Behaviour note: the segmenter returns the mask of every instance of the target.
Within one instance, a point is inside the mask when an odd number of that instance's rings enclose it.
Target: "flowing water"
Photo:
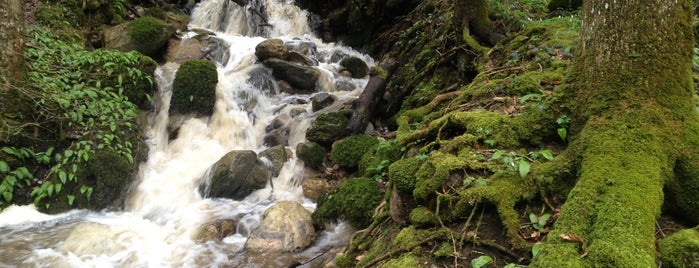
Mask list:
[[[303,262],[330,248],[347,244],[350,228],[344,224],[332,226],[318,236],[314,245],[302,252],[290,253],[255,253],[244,250],[247,235],[261,222],[263,212],[278,201],[289,200],[298,202],[312,212],[316,205],[303,196],[300,184],[304,171],[303,164],[292,156],[267,187],[256,191],[240,201],[202,197],[198,189],[206,180],[206,173],[213,163],[232,150],[251,150],[259,152],[267,148],[263,141],[265,129],[275,117],[301,109],[308,111],[291,119],[288,147],[292,152],[296,145],[305,140],[305,131],[318,113],[312,112],[309,104],[311,95],[280,94],[275,84],[271,93],[248,83],[249,71],[262,66],[254,55],[255,46],[267,38],[280,38],[290,45],[313,44],[309,55],[315,59],[322,74],[316,86],[319,91],[331,92],[343,101],[357,96],[365,86],[367,79],[351,79],[338,74],[338,55],[358,56],[373,66],[373,59],[347,48],[322,42],[312,35],[306,20],[306,13],[284,0],[251,0],[246,7],[241,7],[229,0],[203,0],[193,11],[190,29],[199,28],[211,30],[230,47],[217,62],[219,81],[214,113],[209,117],[189,118],[181,122],[176,139],[171,139],[168,127],[168,110],[172,81],[179,64],[165,63],[155,72],[159,90],[154,99],[157,111],[152,114],[148,129],[149,158],[140,166],[138,179],[128,194],[123,211],[94,211],[76,210],[58,215],[41,214],[31,206],[13,206],[0,213],[0,267],[283,267],[292,261]],[[203,242],[194,240],[196,230],[202,225],[215,220],[238,218],[237,232],[218,242],[213,241]],[[352,91],[337,91],[335,84],[340,80],[355,87]],[[194,33],[183,33],[183,39],[193,37]]]

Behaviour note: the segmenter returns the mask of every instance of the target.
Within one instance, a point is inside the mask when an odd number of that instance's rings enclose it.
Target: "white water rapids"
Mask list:
[[[229,0],[203,0],[193,11],[190,29],[201,28],[210,30],[229,45],[229,58],[217,63],[219,80],[214,113],[209,117],[187,119],[183,122],[175,139],[170,139],[167,127],[172,81],[179,64],[167,63],[159,67],[156,73],[159,91],[154,98],[157,111],[152,114],[148,130],[149,157],[140,165],[138,178],[128,195],[124,209],[119,211],[94,211],[76,210],[58,215],[48,215],[37,212],[32,206],[13,206],[0,213],[0,267],[278,267],[288,264],[290,260],[302,261],[311,258],[329,248],[347,243],[349,228],[343,223],[319,234],[314,245],[302,252],[266,254],[248,252],[244,248],[248,233],[260,223],[264,211],[278,201],[289,200],[298,202],[312,212],[316,204],[304,197],[300,185],[304,170],[303,164],[293,156],[284,165],[279,175],[265,188],[254,192],[241,201],[205,198],[200,195],[198,189],[207,170],[224,155],[233,150],[252,150],[258,153],[267,148],[262,144],[265,129],[275,117],[299,108],[306,109],[306,113],[293,117],[287,149],[293,151],[297,144],[305,141],[305,132],[316,114],[310,110],[310,95],[265,94],[247,82],[250,69],[261,67],[254,54],[255,46],[266,38],[277,38],[290,42],[312,42],[317,49],[314,54],[322,74],[316,86],[319,91],[330,92],[339,98],[339,102],[356,97],[365,86],[367,79],[353,79],[337,74],[338,62],[331,62],[332,54],[359,56],[370,65],[374,64],[371,58],[345,47],[323,43],[312,35],[305,12],[284,0],[250,0],[252,4],[265,7],[267,25],[260,25],[258,15],[250,11],[251,6],[241,8]],[[240,218],[236,233],[218,242],[194,241],[195,232],[203,224],[218,219],[236,218]],[[354,91],[335,90],[335,82],[339,79],[356,86]],[[183,33],[183,39],[193,37],[193,33]]]

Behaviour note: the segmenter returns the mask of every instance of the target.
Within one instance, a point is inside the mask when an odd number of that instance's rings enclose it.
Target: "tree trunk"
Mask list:
[[[16,119],[21,117],[20,115],[22,107],[18,104],[19,98],[16,88],[21,81],[23,70],[24,59],[23,55],[24,43],[24,13],[22,0],[4,0],[0,2],[0,30],[0,65],[0,144],[9,141],[15,131],[9,119]]]
[[[693,1],[637,0],[620,1],[590,0],[583,3],[583,24],[581,28],[581,40],[569,79],[570,85],[563,94],[572,115],[571,133],[575,133],[568,149],[575,156],[579,178],[568,198],[543,249],[535,258],[530,267],[656,267],[655,220],[659,215],[663,201],[663,183],[674,176],[675,162],[686,149],[682,134],[686,124],[697,120],[692,101],[691,65],[693,44],[692,21]]]

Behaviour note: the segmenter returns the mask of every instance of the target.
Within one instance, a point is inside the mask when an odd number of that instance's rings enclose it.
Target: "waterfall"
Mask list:
[[[248,82],[251,70],[264,67],[255,61],[255,46],[268,38],[281,38],[289,46],[311,45],[313,49],[308,53],[318,64],[321,75],[317,83],[320,91],[331,92],[342,102],[357,96],[367,83],[367,79],[352,79],[336,74],[339,68],[336,55],[350,55],[360,57],[371,66],[375,62],[369,57],[340,45],[323,43],[311,33],[306,12],[285,0],[251,0],[243,7],[231,0],[204,0],[194,8],[189,29],[208,29],[229,46],[226,58],[217,61],[219,82],[216,89],[216,102],[213,115],[182,119],[175,138],[171,137],[168,122],[173,120],[168,113],[173,79],[180,64],[168,62],[156,69],[156,79],[159,89],[154,99],[155,110],[148,128],[149,155],[147,161],[141,164],[137,181],[130,191],[123,211],[94,211],[76,210],[58,215],[43,215],[30,206],[13,206],[0,213],[0,266],[61,267],[276,267],[300,258],[308,259],[329,247],[347,242],[350,227],[341,224],[320,234],[314,245],[302,252],[273,254],[249,252],[244,249],[249,232],[259,225],[264,211],[278,201],[295,201],[312,211],[316,204],[303,196],[300,184],[305,170],[301,161],[292,156],[266,187],[255,191],[240,201],[202,196],[198,188],[205,183],[209,167],[231,150],[251,150],[258,153],[268,148],[263,139],[267,127],[274,118],[300,109],[306,112],[290,120],[287,150],[293,152],[298,144],[305,141],[305,131],[317,115],[309,106],[311,94],[295,95],[280,93],[275,84],[273,92],[267,92]],[[196,230],[212,220],[238,218],[236,234],[223,238],[220,242],[194,240]],[[338,91],[335,85],[338,79],[353,85],[354,91]],[[183,33],[183,39],[193,37],[195,33]]]

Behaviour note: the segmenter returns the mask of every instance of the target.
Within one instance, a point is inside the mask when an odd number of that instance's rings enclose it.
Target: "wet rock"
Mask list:
[[[199,227],[199,228],[196,232],[194,239],[198,241],[212,241],[219,242],[223,240],[223,238],[227,237],[236,233],[237,219],[222,219],[207,223]]]
[[[148,56],[156,56],[160,50],[176,32],[176,28],[172,24],[167,24],[163,21],[152,17],[143,17],[132,21],[107,28],[103,31],[105,48],[126,51],[136,50]]]
[[[267,149],[263,151],[259,154],[261,158],[265,158],[271,162],[272,166],[272,176],[274,177],[278,176],[283,166],[286,162],[288,158],[286,147],[282,145],[278,145]]]
[[[294,107],[296,108],[292,108],[289,113],[291,117],[296,117],[307,112],[305,108],[301,107]]]
[[[325,194],[329,193],[332,187],[326,180],[320,177],[310,177],[303,180],[301,184],[302,186],[304,196],[314,201],[317,201],[319,197]]]
[[[282,60],[286,60],[288,55],[289,51],[282,40],[278,39],[269,39],[264,41],[263,41],[256,46],[255,50],[255,54],[260,61],[264,61],[268,59],[273,58]]]
[[[312,67],[273,58],[270,58],[262,62],[273,70],[273,74],[277,79],[286,81],[294,88],[298,89],[305,92],[311,92],[315,90],[316,82],[320,76],[320,71]]]
[[[263,215],[263,219],[258,228],[253,231],[246,244],[246,250],[252,250],[270,252],[284,251],[289,252],[301,250],[306,248],[314,242],[316,235],[313,225],[313,221],[311,217],[311,213],[300,204],[293,201],[283,201],[274,205],[265,211]]]
[[[287,82],[283,80],[279,80],[281,81],[278,81],[278,84],[280,91],[288,94],[296,94],[296,89],[295,89]]]
[[[66,253],[74,254],[78,256],[86,256],[113,255],[119,252],[124,252],[127,248],[128,243],[140,243],[143,238],[132,231],[123,228],[113,227],[104,224],[92,222],[81,222],[76,225],[65,240],[60,247],[60,251]],[[119,260],[125,263],[136,263],[139,259],[134,253],[130,253]],[[115,243],[115,241],[123,241],[127,243]]]
[[[369,74],[369,68],[367,64],[362,60],[357,57],[352,56],[342,59],[339,64],[346,70],[350,72],[353,78],[363,78]]]
[[[297,38],[290,41],[285,42],[285,45],[289,51],[294,51],[300,53],[304,55],[313,55],[317,52],[317,48],[316,44],[312,42],[307,40],[302,40]]]
[[[288,126],[291,121],[292,120],[290,116],[285,114],[283,114],[274,118],[266,128],[266,131],[271,131],[275,129],[277,129]]]
[[[275,146],[280,145],[284,146],[288,145],[288,141],[290,132],[289,128],[281,128],[273,130],[264,136],[263,140],[263,144],[267,146]]]
[[[188,39],[181,40],[175,39],[170,39],[165,58],[167,62],[171,62],[182,63],[189,60],[205,59],[221,63],[223,66],[227,63],[229,56],[228,44],[223,40],[207,33],[204,33]]]
[[[308,57],[298,52],[294,51],[290,51],[288,57],[288,61],[301,64],[307,66],[314,66],[318,65],[315,61]]]
[[[311,99],[312,103],[312,111],[315,112],[331,105],[336,101],[336,97],[331,94],[323,92],[324,93],[319,93],[314,95]]]
[[[352,91],[356,89],[356,86],[352,83],[348,81],[342,80],[338,80],[335,82],[335,86],[337,90],[342,91]]]
[[[210,176],[209,184],[199,188],[203,196],[213,197],[228,198],[236,200],[241,200],[254,191],[265,187],[270,178],[270,173],[267,167],[262,161],[258,159],[254,151],[247,150],[242,150],[238,151],[231,151],[225,155],[212,166],[208,173]]]
[[[313,168],[318,169],[322,168],[323,164],[324,154],[325,156],[325,150],[322,146],[317,143],[313,142],[307,142],[305,143],[299,143],[296,148],[296,154],[299,159],[303,161],[305,165]]]
[[[333,112],[319,115],[305,134],[307,140],[316,142],[324,146],[330,146],[335,141],[345,136],[345,129],[348,123],[348,119],[346,115],[340,112]]]
[[[266,68],[261,67],[252,69],[248,73],[249,77],[247,83],[251,84],[252,86],[269,95],[275,95],[279,93],[277,85],[271,71]]]

